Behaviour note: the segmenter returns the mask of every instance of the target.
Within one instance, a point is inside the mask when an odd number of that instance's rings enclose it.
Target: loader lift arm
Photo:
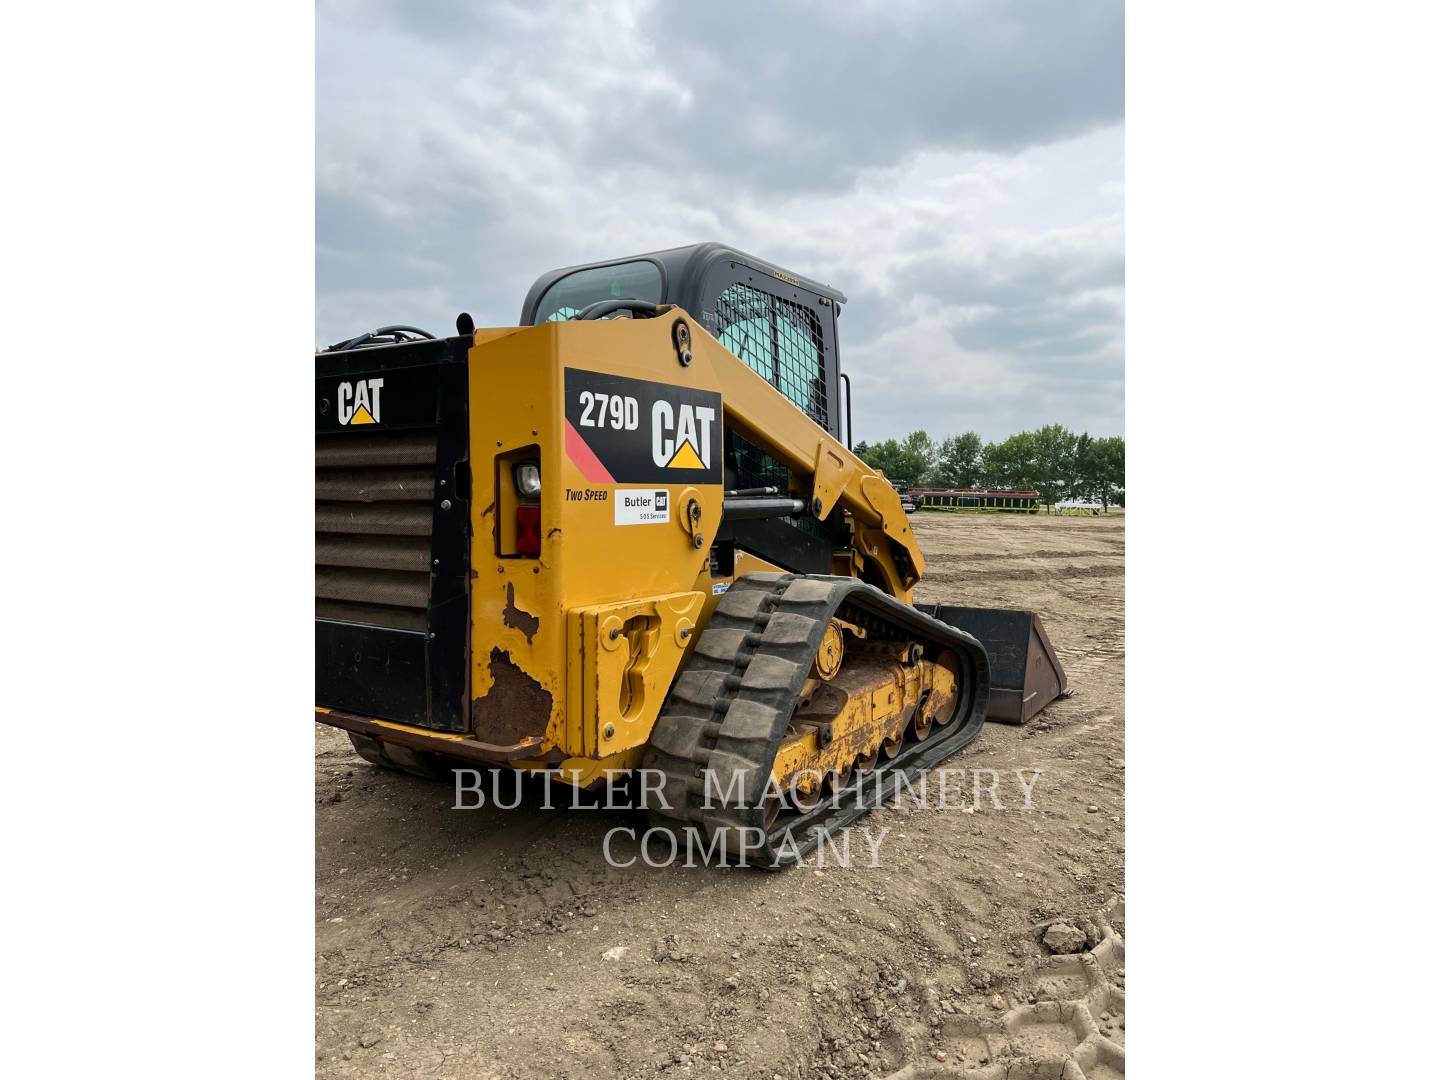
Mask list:
[[[849,512],[853,528],[857,574],[906,604],[924,572],[924,559],[895,489],[841,442],[797,408],[793,402],[707,333],[694,334],[693,340],[713,368],[723,390],[724,423],[774,457],[811,488],[804,493],[811,515],[824,521],[838,510]],[[673,314],[685,317],[677,308]]]

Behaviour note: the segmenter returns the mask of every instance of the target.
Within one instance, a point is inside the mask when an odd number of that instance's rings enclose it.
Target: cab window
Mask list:
[[[653,262],[642,260],[615,265],[579,270],[558,280],[545,291],[537,305],[534,323],[572,319],[592,303],[611,299],[632,299],[658,304],[662,298],[662,279],[659,267]]]

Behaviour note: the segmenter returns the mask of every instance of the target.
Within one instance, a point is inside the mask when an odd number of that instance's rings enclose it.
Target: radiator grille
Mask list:
[[[437,435],[435,430],[378,430],[316,436],[316,585],[316,618],[401,629],[424,630],[430,594],[431,542]]]

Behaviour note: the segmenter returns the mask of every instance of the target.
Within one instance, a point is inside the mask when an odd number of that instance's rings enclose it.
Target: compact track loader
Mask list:
[[[723,245],[705,244],[545,273],[527,294],[518,327],[478,329],[462,314],[457,335],[439,340],[413,327],[384,327],[316,354],[316,719],[347,730],[361,756],[378,765],[432,773],[458,761],[560,773],[581,788],[641,769],[643,802],[654,824],[696,831],[752,864],[782,865],[863,812],[866,780],[917,776],[973,741],[987,718],[1021,723],[1066,689],[1062,669],[1034,613],[912,604],[925,563],[896,489],[848,449],[850,400],[837,349],[841,293]]]

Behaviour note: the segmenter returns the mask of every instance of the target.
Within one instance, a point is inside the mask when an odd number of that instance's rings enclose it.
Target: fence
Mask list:
[[[987,512],[1038,513],[1040,505],[1038,492],[997,489],[939,489],[911,488],[910,492],[921,509],[939,509],[955,511]]]

